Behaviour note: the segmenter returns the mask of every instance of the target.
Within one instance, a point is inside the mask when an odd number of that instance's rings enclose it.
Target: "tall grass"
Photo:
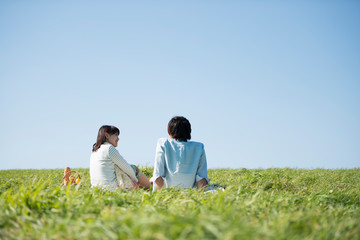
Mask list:
[[[224,169],[208,170],[213,183],[226,184],[226,191],[202,192],[195,189],[183,190],[172,188],[153,193],[147,190],[110,192],[99,189],[90,188],[89,169],[75,169],[82,174],[81,185],[61,187],[62,169],[52,170],[12,170],[0,171],[0,239],[360,239],[360,169],[327,170],[321,169],[310,170],[292,169],[259,169],[255,170],[239,169]],[[141,168],[148,177],[152,172],[152,168]]]

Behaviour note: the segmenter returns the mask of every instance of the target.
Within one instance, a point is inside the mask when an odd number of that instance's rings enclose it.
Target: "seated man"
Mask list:
[[[160,190],[164,185],[167,187],[177,186],[181,188],[191,188],[196,186],[199,188],[204,188],[210,180],[207,177],[207,165],[205,152],[203,144],[199,142],[187,141],[191,139],[191,126],[189,121],[183,117],[176,116],[169,121],[168,128],[169,139],[163,138],[159,139],[157,145],[153,176],[152,178],[154,181],[153,186],[153,190]]]

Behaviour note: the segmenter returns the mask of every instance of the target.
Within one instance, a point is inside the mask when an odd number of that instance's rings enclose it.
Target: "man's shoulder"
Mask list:
[[[169,144],[169,139],[165,138],[159,138],[157,142],[158,147],[159,146],[163,146],[162,147]]]
[[[186,144],[184,145],[192,146],[196,148],[204,148],[204,144],[200,142],[193,141],[183,142],[179,142],[175,140],[167,138],[159,138],[157,143],[161,146],[165,146],[182,145]]]
[[[157,142],[160,144],[162,144],[168,141],[168,139],[166,138],[159,138]]]
[[[188,144],[190,144],[199,148],[203,148],[204,146],[204,144],[200,142],[193,141],[189,141]]]

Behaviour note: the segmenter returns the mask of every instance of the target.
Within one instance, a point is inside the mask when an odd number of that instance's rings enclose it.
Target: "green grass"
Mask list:
[[[193,189],[189,190],[167,189],[154,193],[144,190],[129,192],[122,191],[111,192],[90,188],[89,169],[75,169],[83,175],[81,185],[61,187],[62,169],[54,170],[10,170],[0,171],[0,239],[178,239],[354,239],[360,239],[360,169],[337,170],[267,169],[263,170],[231,169],[208,170],[213,183],[226,185],[225,192],[206,193]],[[152,168],[141,168],[147,176],[151,176]]]

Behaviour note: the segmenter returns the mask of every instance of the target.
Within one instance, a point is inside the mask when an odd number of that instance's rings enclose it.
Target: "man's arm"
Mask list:
[[[164,181],[162,177],[158,177],[155,181],[156,189],[159,190],[163,187],[164,183]]]

